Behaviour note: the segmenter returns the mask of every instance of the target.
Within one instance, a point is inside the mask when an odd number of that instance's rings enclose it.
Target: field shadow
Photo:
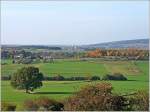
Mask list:
[[[31,93],[34,94],[73,94],[75,92],[34,92],[36,93]]]
[[[128,81],[139,81],[137,80],[125,80]]]
[[[67,82],[67,81],[61,84],[70,84],[79,83],[83,83],[87,81],[77,81]]]

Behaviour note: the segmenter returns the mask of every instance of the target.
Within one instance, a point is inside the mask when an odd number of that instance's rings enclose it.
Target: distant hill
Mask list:
[[[95,44],[83,45],[74,46],[68,45],[2,45],[1,48],[9,48],[24,49],[32,48],[39,49],[57,50],[67,50],[72,51],[78,48],[78,52],[80,50],[86,50],[98,48],[110,49],[111,48],[134,48],[149,49],[149,39],[136,39],[134,40],[126,40],[120,41],[108,42]]]
[[[90,48],[88,49],[93,48],[103,48],[107,49],[112,48],[138,48],[145,49],[149,49],[149,39],[137,39],[133,40],[126,40],[120,41],[108,42],[104,43],[94,44],[82,46],[84,48]]]

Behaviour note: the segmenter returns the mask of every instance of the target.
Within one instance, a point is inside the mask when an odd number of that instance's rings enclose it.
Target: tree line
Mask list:
[[[149,55],[149,50],[137,49],[133,48],[129,48],[127,49],[97,49],[90,51],[87,52],[86,57],[98,58],[100,57],[109,56],[107,57],[111,56],[120,57],[124,57],[128,58],[130,57],[134,57],[134,59],[148,59]]]
[[[16,70],[18,71],[14,73],[14,74],[6,76],[1,76],[1,80],[11,80],[12,83],[11,83],[14,87],[14,85],[19,87],[21,90],[22,86],[19,86],[23,83],[33,83],[34,81],[76,81],[87,80],[91,81],[98,80],[127,80],[127,79],[123,74],[119,73],[107,74],[101,77],[96,75],[90,76],[79,76],[65,77],[61,75],[51,76],[45,76],[41,73],[39,73],[39,68],[34,67],[30,66],[28,67],[24,67],[20,69]],[[36,80],[34,79],[33,80],[32,82],[32,75],[33,77],[34,78],[38,78]]]
[[[39,60],[42,59],[49,57],[51,57],[55,59],[59,59],[72,58],[76,59],[87,58],[99,58],[103,57],[107,58],[112,57],[117,57],[131,59],[140,60],[146,59],[146,61],[149,57],[149,50],[143,49],[130,48],[124,49],[101,49],[97,48],[99,49],[94,49],[94,50],[78,52],[76,51],[59,51],[55,52],[51,51],[44,52],[38,51],[39,52],[34,52],[22,50],[11,50],[13,49],[8,50],[2,49],[1,52],[1,58],[4,59],[9,59],[7,58],[13,59],[18,56],[22,58],[19,59],[23,59],[27,58]]]

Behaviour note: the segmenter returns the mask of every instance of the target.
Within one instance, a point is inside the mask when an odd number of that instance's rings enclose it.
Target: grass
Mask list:
[[[43,87],[39,89],[35,90],[35,93],[37,94],[26,94],[25,91],[22,91],[14,89],[10,86],[10,81],[2,81],[2,98],[1,100],[5,102],[11,102],[19,105],[23,103],[24,100],[29,99],[38,98],[36,97],[45,96],[50,97],[50,98],[58,100],[62,100],[67,97],[72,95],[74,92],[79,91],[82,86],[89,84],[94,84],[102,81],[91,82],[79,81],[44,81],[43,83]],[[148,90],[148,82],[138,81],[107,81],[111,83],[114,89],[113,91],[116,93],[124,94],[137,91],[140,90]]]
[[[49,76],[62,75],[66,77],[77,76],[82,76],[97,75],[99,76],[104,75],[108,73],[111,73],[118,72],[122,73],[126,75],[137,75],[142,73],[142,72],[135,63],[140,63],[140,62],[126,61],[98,61],[100,60],[92,61],[85,61],[87,62],[81,61],[55,61],[55,63],[45,63],[31,64],[27,65],[23,64],[11,64],[9,59],[9,61],[5,61],[9,63],[1,66],[1,72],[2,76],[7,75],[11,75],[15,72],[18,71],[16,70],[25,66],[33,66],[38,67],[43,74]],[[141,62],[142,63],[149,63],[147,62]]]
[[[69,76],[77,75],[84,76],[88,74],[97,75],[101,76],[107,73],[118,72],[124,73],[128,79],[128,81],[107,81],[112,84],[113,88],[113,92],[123,94],[133,92],[140,90],[147,90],[148,92],[149,78],[149,65],[148,61],[108,61],[98,61],[98,60],[93,62],[87,61],[89,62],[81,62],[75,61],[77,62],[65,61],[60,61],[53,63],[55,64],[47,63],[45,64],[41,63],[32,65],[39,67],[41,72],[48,75],[53,75],[53,73],[58,73],[62,74],[66,77],[71,77]],[[89,84],[94,84],[103,81],[95,81],[91,82],[83,81],[44,81],[43,84],[42,88],[35,90],[35,94],[27,94],[23,91],[20,91],[12,88],[10,84],[10,81],[2,81],[1,85],[2,95],[1,100],[5,102],[11,102],[17,104],[18,108],[22,104],[24,100],[29,99],[36,98],[41,96],[45,96],[58,100],[62,100],[69,96],[71,96],[74,92],[79,91],[81,87],[86,85]],[[20,68],[27,65],[10,64],[10,63],[6,65],[2,65],[2,75],[12,74],[14,72],[19,68]]]
[[[10,75],[17,71],[16,70],[25,66],[34,66],[39,68],[40,70],[44,75],[53,76],[57,74],[64,75],[62,76],[68,77],[76,75],[77,76],[94,75],[105,74],[106,72],[105,68],[103,64],[98,64],[86,62],[82,62],[76,61],[75,62],[69,61],[58,61],[53,64],[54,63],[42,63],[26,65],[22,64],[10,64],[2,65],[2,70],[1,74],[4,75]]]

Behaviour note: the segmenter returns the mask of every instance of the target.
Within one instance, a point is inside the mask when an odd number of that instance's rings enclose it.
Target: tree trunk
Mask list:
[[[26,89],[26,93],[29,93],[28,90],[29,89]]]
[[[26,85],[25,89],[26,87],[26,93],[31,93],[29,91],[29,87]]]

